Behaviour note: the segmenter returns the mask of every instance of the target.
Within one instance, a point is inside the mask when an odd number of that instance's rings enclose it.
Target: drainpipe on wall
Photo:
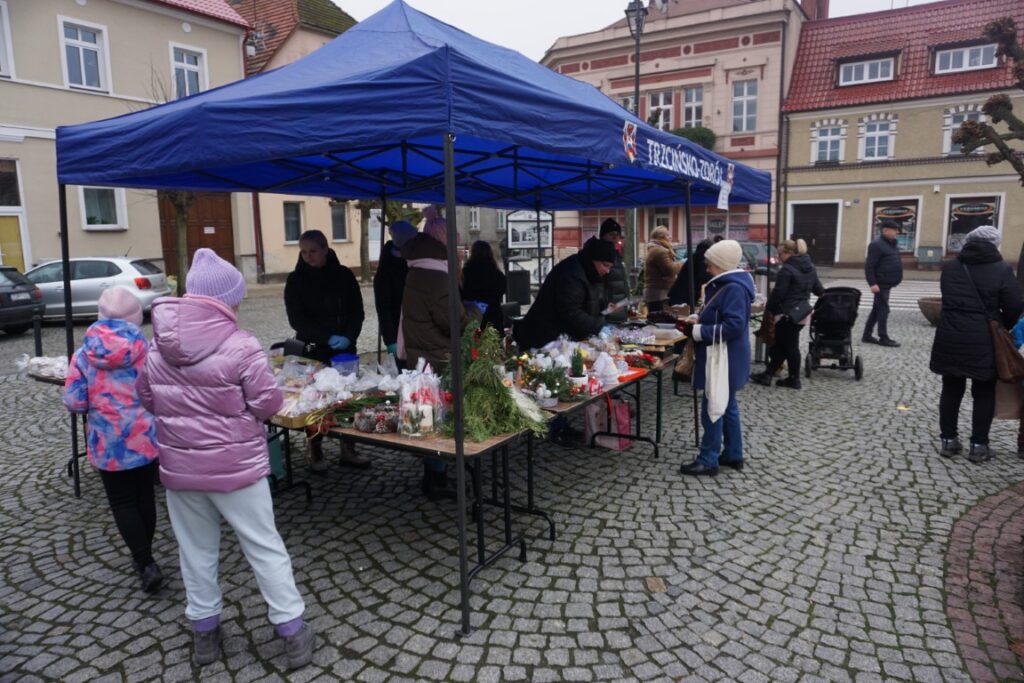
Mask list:
[[[786,42],[790,10],[784,9],[785,17],[781,23],[781,46],[780,50],[781,62],[781,67],[779,93],[779,114],[777,124],[777,137],[778,151],[776,165],[776,206],[775,217],[776,227],[775,240],[776,245],[784,235],[783,231],[785,206],[782,202],[783,184],[783,174],[786,166],[788,142],[788,131],[785,127],[788,119],[783,110],[785,97],[786,73]],[[766,229],[772,230],[769,224]]]
[[[263,242],[259,196],[259,192],[253,192],[251,195],[256,257],[256,271],[257,283],[262,284],[265,282],[265,274],[266,272],[264,258]]]

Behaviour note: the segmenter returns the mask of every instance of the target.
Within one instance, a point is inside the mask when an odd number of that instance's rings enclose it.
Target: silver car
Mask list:
[[[105,289],[116,286],[128,288],[140,301],[144,312],[148,312],[154,299],[172,294],[167,279],[162,270],[148,260],[117,257],[86,257],[70,259],[71,273],[72,317],[96,317],[98,313],[98,299]],[[63,267],[60,261],[46,263],[26,272],[25,276],[41,290],[45,307],[44,317],[48,319],[64,319],[64,296]]]

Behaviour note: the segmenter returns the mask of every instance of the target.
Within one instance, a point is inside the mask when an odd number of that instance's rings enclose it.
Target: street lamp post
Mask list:
[[[642,0],[631,0],[625,11],[628,26],[634,41],[634,85],[633,112],[635,116],[639,117],[640,111],[639,105],[640,95],[640,48],[641,38],[649,9],[644,6]],[[630,243],[632,252],[633,268],[635,273],[639,263],[638,253],[639,211],[635,208],[633,209],[632,232]]]

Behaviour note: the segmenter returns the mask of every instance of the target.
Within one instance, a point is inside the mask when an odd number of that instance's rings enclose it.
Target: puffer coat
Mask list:
[[[352,271],[340,263],[335,252],[328,250],[325,266],[318,268],[311,267],[299,256],[295,270],[288,275],[284,291],[284,295],[287,317],[299,340],[314,345],[315,351],[311,350],[306,354],[328,363],[331,357],[340,352],[331,349],[328,343],[330,337],[336,335],[347,337],[351,344],[343,353],[357,353],[358,340],[364,320],[364,311],[361,289]]]
[[[143,406],[138,391],[138,382],[143,369],[148,345],[142,332],[136,325],[123,320],[99,320],[87,329],[82,347],[74,355],[69,365],[63,401],[68,411],[88,415],[87,452],[90,461],[96,468],[107,471],[118,471],[134,469],[148,464],[159,456],[154,418]]]
[[[781,314],[802,301],[808,301],[811,293],[820,296],[825,290],[808,255],[793,255],[787,258],[778,272],[775,285],[766,303],[766,311],[772,314]]]
[[[692,380],[695,389],[705,389],[705,370],[708,348],[715,343],[726,343],[728,351],[729,383],[731,393],[737,391],[747,383],[751,369],[749,324],[751,305],[755,295],[755,288],[751,274],[741,270],[733,270],[721,274],[709,280],[705,293],[706,303],[699,315],[698,324],[694,326],[695,352],[695,363]]]
[[[563,334],[575,340],[582,340],[599,333],[608,320],[601,314],[600,287],[594,266],[584,253],[580,252],[570,256],[558,263],[548,274],[526,316],[514,325],[515,340],[522,349],[539,348]]]
[[[888,240],[883,236],[879,236],[870,243],[865,263],[865,277],[869,286],[877,285],[882,288],[891,288],[901,284],[903,277],[902,262],[897,242]]]
[[[161,448],[160,473],[162,483],[169,490],[231,492],[248,486],[271,473],[264,422],[280,409],[283,400],[262,347],[253,335],[238,328],[235,312],[214,298],[190,295],[183,298],[159,298],[152,304],[154,339],[139,386],[142,403],[154,414]]]
[[[992,336],[988,321],[994,318],[1008,329],[1014,326],[1022,311],[1021,289],[1009,263],[1005,262],[997,247],[990,242],[972,241],[965,244],[959,255],[943,264],[940,284],[942,299],[941,316],[935,332],[929,367],[935,373],[984,381],[995,379],[995,366]],[[964,269],[970,270],[970,281]]]

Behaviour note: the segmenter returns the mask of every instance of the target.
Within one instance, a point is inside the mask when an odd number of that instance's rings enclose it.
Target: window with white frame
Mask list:
[[[877,121],[869,121],[864,124],[864,138],[863,159],[867,161],[888,159],[890,155],[890,140],[892,125],[887,119]]]
[[[965,121],[985,122],[986,118],[977,105],[969,105],[965,107],[947,111],[945,117],[944,136],[944,154],[958,155],[962,154],[962,144],[953,141],[953,133],[958,130]],[[980,148],[974,153],[983,153]]]
[[[202,53],[178,47],[172,48],[173,58],[175,93],[175,98],[182,98],[196,94],[204,89],[203,76],[204,66]]]
[[[507,219],[509,211],[501,209],[496,211],[497,229],[499,231],[505,231],[507,228]]]
[[[103,31],[95,27],[82,25],[65,20],[62,24],[62,34],[67,82],[71,86],[98,90],[105,89],[108,85],[104,82],[106,65],[104,51]]]
[[[82,228],[88,230],[122,230],[127,228],[125,194],[124,189],[93,187],[80,187],[80,205],[82,213]]]
[[[302,220],[302,216],[303,202],[283,202],[284,232],[285,242],[297,242],[303,231]]]
[[[6,0],[0,0],[0,77],[13,77],[12,49],[10,43],[10,25]]]
[[[347,205],[344,201],[332,200],[330,203],[331,212],[332,240],[336,242],[345,242],[349,241],[347,220]]]
[[[703,87],[699,85],[690,87],[684,88],[684,100],[683,127],[695,127],[703,125]]]
[[[815,145],[815,163],[839,162],[841,158],[842,128],[838,125],[832,126],[824,126],[817,129]]]
[[[997,67],[996,44],[989,44],[940,50],[936,51],[934,72],[937,74],[952,73]]]
[[[14,207],[21,206],[17,162],[12,159],[0,159],[0,207]]]
[[[480,211],[479,207],[472,206],[474,207],[469,207],[469,230],[477,232],[480,230]]]
[[[672,104],[673,95],[671,91],[663,91],[649,94],[649,103],[648,120],[654,122],[653,125],[662,130],[670,130],[672,126],[673,105]]]
[[[844,86],[857,84],[892,80],[894,76],[894,57],[886,57],[886,58],[844,63],[839,65],[839,85]]]
[[[756,130],[757,99],[757,80],[734,81],[732,92],[733,97],[732,114],[732,132],[752,132]]]

